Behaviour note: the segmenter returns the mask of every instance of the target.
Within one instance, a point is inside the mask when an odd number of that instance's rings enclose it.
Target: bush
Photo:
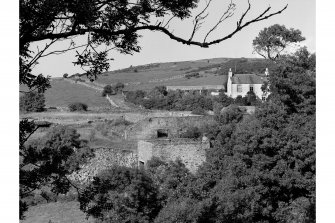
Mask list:
[[[187,74],[186,73],[185,78],[189,79],[195,77],[193,78],[197,78],[201,77],[199,73],[197,72],[195,73]]]
[[[66,73],[64,73],[63,76],[63,78],[68,78],[68,74]]]
[[[103,90],[102,95],[104,97],[107,95],[115,95],[116,93],[116,92],[115,88],[110,85],[106,85]]]
[[[86,104],[78,102],[73,103],[69,104],[69,106],[68,107],[71,112],[76,111],[87,111],[88,106]]]
[[[21,97],[20,98],[20,110],[26,112],[40,112],[44,111],[45,103],[45,99],[44,94],[36,92],[31,92],[27,93]]]
[[[119,82],[115,85],[115,88],[116,92],[119,92],[123,90],[125,86],[123,83]]]
[[[195,108],[192,112],[192,114],[199,115],[205,115],[206,113],[206,112],[203,108],[197,107],[199,108]]]

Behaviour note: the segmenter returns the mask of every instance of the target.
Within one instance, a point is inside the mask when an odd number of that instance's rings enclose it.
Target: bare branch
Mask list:
[[[206,40],[210,33],[214,31],[219,25],[220,24],[233,15],[233,11],[237,8],[235,8],[236,5],[231,1],[229,4],[227,9],[223,14],[219,20],[213,28],[209,30],[204,39],[203,42],[206,42]],[[249,4],[250,6],[250,3]]]
[[[172,19],[176,17],[177,16],[172,16],[163,27],[166,28],[167,28],[168,25]]]
[[[193,38],[196,31],[201,27],[202,23],[201,21],[202,21],[208,16],[208,12],[206,15],[202,16],[202,14],[206,11],[210,4],[211,4],[212,0],[209,0],[206,4],[205,8],[196,16],[193,22],[194,24],[193,30],[191,35],[189,39],[190,42]]]

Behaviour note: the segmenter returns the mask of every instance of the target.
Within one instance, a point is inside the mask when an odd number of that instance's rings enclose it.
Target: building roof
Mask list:
[[[261,74],[234,74],[232,78],[232,84],[263,84],[267,79],[267,77],[265,75]]]
[[[198,86],[166,86],[167,88],[167,90],[206,90],[204,89],[210,90],[214,89],[216,90],[225,89],[225,86],[223,85],[202,85]]]

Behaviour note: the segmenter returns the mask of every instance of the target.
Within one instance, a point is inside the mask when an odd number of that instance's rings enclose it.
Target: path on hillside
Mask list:
[[[125,102],[123,98],[116,97],[110,96],[107,95],[106,98],[112,106],[116,108],[120,108],[128,110],[131,109]],[[77,81],[66,78],[63,80],[65,80],[72,83],[81,85],[101,92],[103,91],[103,87],[101,86],[97,86],[96,84],[85,82]]]
[[[106,99],[109,101],[112,106],[119,108],[119,106],[107,95],[106,94]]]

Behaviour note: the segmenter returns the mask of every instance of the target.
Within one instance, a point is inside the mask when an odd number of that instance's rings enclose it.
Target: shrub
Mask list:
[[[85,104],[80,102],[77,102],[69,104],[69,106],[68,107],[71,112],[76,111],[87,111],[88,106]]]
[[[199,108],[195,108],[192,112],[192,114],[201,115],[205,115],[206,113],[206,112],[203,108],[197,107]]]
[[[196,73],[187,74],[186,73],[185,78],[189,79],[193,77],[196,78],[197,78],[201,77],[199,73],[198,72]]]
[[[66,73],[64,73],[63,76],[63,78],[68,78],[68,74]]]
[[[20,110],[26,112],[40,112],[44,111],[45,103],[45,99],[44,94],[36,92],[31,92],[27,93],[21,97],[20,98]]]
[[[106,85],[103,90],[102,95],[104,97],[107,95],[115,95],[116,93],[116,92],[115,88],[110,85]]]
[[[123,83],[119,82],[115,85],[115,88],[116,92],[119,92],[123,90],[125,86]]]

